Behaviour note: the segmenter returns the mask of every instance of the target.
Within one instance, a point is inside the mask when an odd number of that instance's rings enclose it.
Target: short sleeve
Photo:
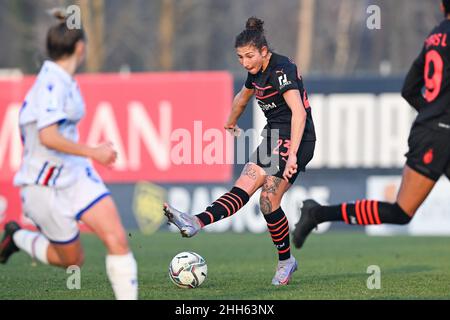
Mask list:
[[[249,72],[247,78],[247,79],[245,83],[245,87],[248,89],[254,89],[253,81],[254,83],[253,77]]]
[[[65,94],[63,86],[61,84],[48,81],[39,88],[37,95],[37,107],[38,111],[37,116],[37,126],[38,130],[59,122],[63,120],[67,119],[67,115],[64,110],[65,102]]]
[[[298,85],[298,81],[297,70],[296,66],[293,64],[286,64],[275,67],[271,76],[276,89],[281,95],[285,92],[292,89],[300,89]]]

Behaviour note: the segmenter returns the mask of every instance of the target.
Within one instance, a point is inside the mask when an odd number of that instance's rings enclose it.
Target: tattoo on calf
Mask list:
[[[268,196],[261,196],[260,201],[260,208],[262,213],[266,215],[272,212],[272,204]]]
[[[281,178],[275,177],[271,176],[273,177],[267,177],[265,180],[263,187],[262,192],[265,192],[269,194],[271,193],[275,195],[277,191],[282,180]]]

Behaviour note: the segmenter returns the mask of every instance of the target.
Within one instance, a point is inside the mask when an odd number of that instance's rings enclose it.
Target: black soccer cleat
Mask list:
[[[16,252],[20,250],[19,249],[15,244],[13,240],[13,234],[17,231],[21,229],[21,227],[14,221],[12,221],[5,224],[4,230],[4,234],[1,242],[0,243],[0,263],[5,264],[8,260],[11,255]]]
[[[313,229],[317,227],[318,224],[315,217],[314,218],[313,209],[317,208],[320,204],[313,200],[308,199],[308,200],[303,201],[303,205],[301,208],[301,215],[299,220],[295,226],[293,233],[293,242],[295,247],[299,249],[302,247],[306,239]]]

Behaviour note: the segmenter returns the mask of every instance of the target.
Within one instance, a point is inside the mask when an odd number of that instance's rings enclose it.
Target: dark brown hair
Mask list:
[[[46,41],[47,53],[50,59],[57,60],[67,55],[70,55],[74,53],[76,43],[81,40],[86,40],[85,33],[81,28],[77,29],[68,29],[66,22],[66,15],[64,11],[60,9],[54,9],[50,11],[51,15],[56,18],[59,22],[48,30],[47,35]]]
[[[235,43],[235,48],[251,45],[255,46],[260,51],[264,46],[268,47],[267,41],[265,37],[263,26],[265,22],[258,18],[254,17],[250,17],[246,23],[245,30],[240,33],[236,38]]]
[[[444,7],[445,15],[449,15],[450,13],[450,0],[442,0],[442,3]]]

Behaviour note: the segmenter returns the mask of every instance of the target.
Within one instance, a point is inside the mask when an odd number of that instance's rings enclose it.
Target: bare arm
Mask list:
[[[305,126],[306,120],[306,112],[301,99],[299,90],[288,90],[283,94],[283,98],[284,98],[292,113],[291,124],[291,143],[289,153],[296,155],[302,138]]]
[[[237,93],[233,100],[232,109],[227,121],[228,122],[224,125],[225,129],[233,129],[236,125],[237,121],[241,115],[244,111],[248,103],[253,95],[254,91],[253,89],[249,89],[244,86],[243,86],[241,90]]]
[[[284,98],[292,113],[291,124],[291,139],[289,151],[289,155],[283,176],[286,181],[290,178],[297,172],[297,154],[302,138],[306,122],[307,115],[301,99],[299,90],[288,90],[283,94],[283,98]]]
[[[71,141],[60,134],[58,130],[58,124],[54,124],[39,130],[39,138],[42,144],[48,148],[64,153],[93,159],[103,165],[107,166],[112,164],[116,160],[117,154],[112,147],[112,143],[105,143],[96,147],[92,147]]]

